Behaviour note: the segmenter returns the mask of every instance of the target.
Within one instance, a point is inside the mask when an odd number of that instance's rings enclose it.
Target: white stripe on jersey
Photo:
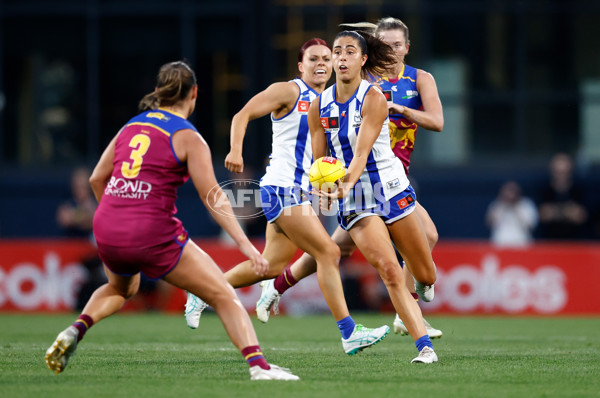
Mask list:
[[[264,186],[270,185],[284,187],[300,186],[304,190],[310,190],[310,184],[308,178],[308,171],[312,163],[312,147],[307,119],[308,108],[311,102],[317,97],[317,93],[300,79],[297,78],[291,81],[299,86],[300,92],[293,109],[283,117],[276,119],[271,115],[273,135],[272,150],[266,172],[259,185]]]
[[[409,184],[401,162],[391,150],[389,134],[389,118],[385,119],[380,133],[373,146],[368,158],[366,167],[354,188],[344,200],[343,206],[344,210],[361,210],[375,207],[379,203],[385,202],[405,190]],[[348,167],[353,158],[358,134],[362,121],[362,107],[365,96],[369,89],[374,86],[363,80],[355,93],[347,102],[342,104],[335,101],[335,84],[324,91],[320,97],[319,110],[322,124],[325,129],[328,147],[331,151],[331,155],[339,159]]]

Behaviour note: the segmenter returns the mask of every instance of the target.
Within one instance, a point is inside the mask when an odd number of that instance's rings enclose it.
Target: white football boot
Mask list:
[[[79,333],[78,329],[71,325],[59,334],[52,346],[47,349],[45,356],[45,361],[48,368],[58,374],[66,368],[70,358],[75,352],[77,345],[77,340]]]
[[[425,346],[419,353],[419,355],[410,362],[413,363],[423,363],[430,364],[438,361],[438,358],[435,352],[431,347]]]
[[[251,377],[251,380],[278,380],[291,381],[300,380],[300,378],[292,373],[289,369],[277,366],[269,363],[270,369],[266,370],[258,366],[254,366],[249,369]]]
[[[188,327],[192,329],[197,329],[199,325],[201,315],[203,311],[208,305],[202,300],[193,294],[187,291],[187,300],[185,306],[185,316],[186,322]]]
[[[257,316],[260,321],[264,323],[268,322],[270,315],[271,308],[275,314],[279,314],[279,310],[278,306],[281,295],[274,287],[274,279],[270,279],[259,283],[262,288],[262,292],[260,297],[256,304],[256,308]]]
[[[346,339],[342,338],[342,343],[344,351],[349,355],[353,355],[383,340],[391,329],[386,325],[373,329],[367,328],[360,324],[356,324],[353,333]]]
[[[394,333],[398,334],[399,332],[402,336],[406,335],[410,335],[406,327],[400,318],[397,313],[393,322],[393,327]],[[430,324],[427,320],[423,318],[424,323],[428,334],[431,339],[440,338],[443,336],[442,331],[434,328]]]

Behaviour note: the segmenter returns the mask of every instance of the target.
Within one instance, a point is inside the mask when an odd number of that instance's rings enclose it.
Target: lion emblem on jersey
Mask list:
[[[395,122],[390,121],[389,126],[389,131],[391,144],[391,148],[395,148],[398,143],[400,143],[402,149],[410,149],[414,148],[416,125],[412,123],[405,125],[403,120],[399,121],[400,126],[397,126]]]

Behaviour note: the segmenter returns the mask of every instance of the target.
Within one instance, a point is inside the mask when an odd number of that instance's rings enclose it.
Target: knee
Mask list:
[[[436,229],[432,228],[426,231],[426,235],[429,246],[432,251],[439,239],[439,235]]]
[[[238,299],[232,286],[228,284],[227,285],[217,286],[213,289],[203,291],[203,295],[202,300],[206,302],[210,306],[216,310],[227,303]]]
[[[402,269],[398,263],[398,262],[391,259],[383,259],[374,264],[381,278],[384,283],[388,288],[398,286],[403,286],[404,284]]]
[[[324,265],[329,264],[333,265],[338,266],[340,261],[341,253],[340,247],[332,241],[326,243],[319,251],[315,258],[319,263]]]
[[[332,242],[332,243],[328,245],[327,251],[333,262],[334,262],[338,265],[341,258],[341,250],[339,246]]]

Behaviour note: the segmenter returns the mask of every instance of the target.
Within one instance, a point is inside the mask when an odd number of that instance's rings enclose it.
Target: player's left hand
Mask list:
[[[403,114],[405,107],[401,105],[398,105],[394,103],[390,102],[388,102],[388,110],[389,114]]]
[[[312,190],[311,193],[315,195],[319,196],[321,203],[321,198],[327,199],[331,201],[331,200],[340,199],[344,198],[350,191],[352,187],[349,183],[345,183],[339,178],[333,188],[333,189],[324,190],[318,189],[320,190]]]

